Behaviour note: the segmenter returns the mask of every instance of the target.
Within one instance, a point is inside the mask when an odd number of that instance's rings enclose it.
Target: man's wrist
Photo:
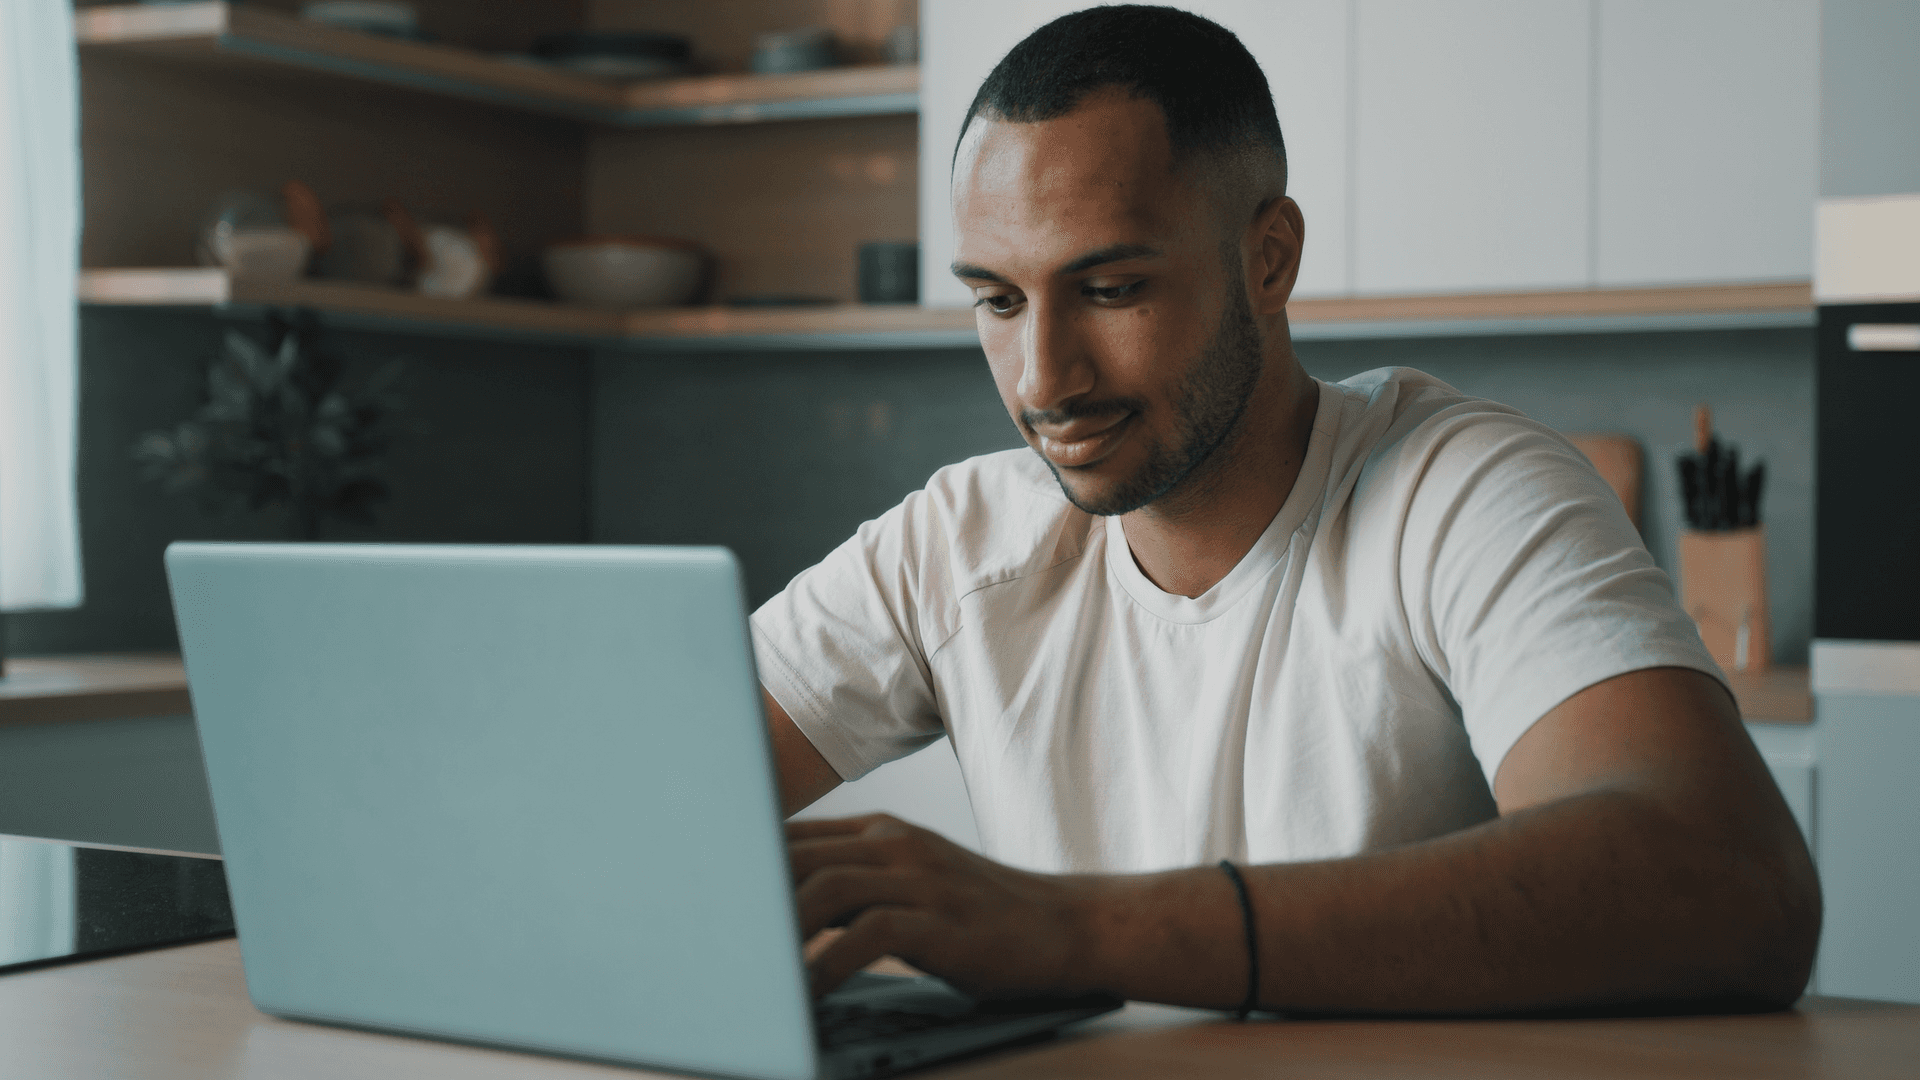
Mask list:
[[[1065,898],[1068,939],[1061,982],[1063,990],[1232,1008],[1243,999],[1245,986],[1244,932],[1239,905],[1225,876],[1214,866],[1170,872],[1134,875],[1068,875],[1057,878]]]
[[[1113,885],[1117,879],[1110,875],[1069,874],[1048,876],[1056,892],[1058,923],[1063,937],[1059,971],[1055,979],[1057,991],[1063,994],[1112,993],[1110,968],[1107,964],[1108,948],[1104,939],[1108,913],[1115,902]]]

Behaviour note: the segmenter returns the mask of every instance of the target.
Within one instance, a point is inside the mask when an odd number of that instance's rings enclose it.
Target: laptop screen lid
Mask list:
[[[264,1012],[624,1062],[746,1077],[812,1077],[817,1062],[768,741],[734,556],[716,548],[402,546],[174,543],[165,557],[252,999]]]

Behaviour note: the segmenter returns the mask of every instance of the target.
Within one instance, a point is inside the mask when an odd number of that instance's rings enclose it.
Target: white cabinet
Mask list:
[[[1815,812],[1816,745],[1813,725],[1758,722],[1747,722],[1747,730],[1788,807],[1800,827],[1811,850],[1815,848],[1817,831]]]
[[[1596,0],[1597,49],[1595,285],[1608,286],[1809,278],[1812,265],[1812,212],[1818,189],[1819,0]]]
[[[1819,699],[1820,747],[1817,827],[1825,912],[1817,978],[1821,993],[1920,1003],[1920,838],[1920,785],[1915,784],[1915,763],[1920,761],[1920,697],[1880,694],[1823,692]]]
[[[1818,169],[1818,0],[1193,0],[1180,6],[1220,22],[1238,34],[1267,74],[1290,151],[1290,188],[1309,226],[1298,296],[1454,293],[1805,279],[1811,275],[1811,219]],[[946,271],[953,250],[949,201],[950,157],[961,117],[988,71],[1027,33],[1085,0],[922,0],[924,51],[920,179],[923,295],[930,304],[966,304],[968,296]]]
[[[215,854],[220,850],[196,726],[191,716],[182,715],[0,725],[0,833],[104,844]]]
[[[1587,0],[1355,0],[1354,286],[1358,294],[1439,293],[1582,287],[1591,275],[1589,221],[1591,12]]]
[[[1349,0],[1197,0],[1174,5],[1217,21],[1238,34],[1269,79],[1287,146],[1291,170],[1289,192],[1301,205],[1307,221],[1307,244],[1296,296],[1331,296],[1349,292],[1348,241]],[[1008,50],[1036,28],[1061,15],[1088,6],[1085,0],[923,0],[921,11],[923,40],[919,170],[922,302],[942,307],[970,304],[971,296],[948,272],[954,250],[949,194],[951,158],[961,122],[981,83]]]

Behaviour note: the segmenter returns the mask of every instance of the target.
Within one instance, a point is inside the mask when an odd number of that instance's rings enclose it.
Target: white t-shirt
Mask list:
[[[1319,386],[1320,400],[1305,462],[1291,494],[1256,544],[1227,576],[1197,599],[1162,592],[1136,566],[1117,518],[1092,517],[1069,504],[1042,460],[1025,448],[953,464],[796,579],[751,618],[762,683],[840,775],[849,780],[946,734],[953,741],[986,853],[1011,865],[1050,872],[1145,872],[1230,858],[1259,863],[1338,857],[1432,837],[1495,817],[1490,783],[1506,752],[1535,720],[1581,689],[1627,671],[1671,664],[1721,676],[1612,492],[1578,451],[1546,426],[1401,367]]]

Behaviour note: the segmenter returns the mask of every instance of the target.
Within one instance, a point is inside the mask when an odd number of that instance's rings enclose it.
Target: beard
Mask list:
[[[1069,501],[1080,510],[1098,516],[1119,516],[1144,507],[1179,489],[1231,442],[1264,368],[1263,344],[1244,288],[1230,289],[1231,298],[1212,337],[1190,364],[1173,400],[1175,430],[1172,439],[1152,444],[1139,468],[1097,498],[1077,493],[1062,475],[1060,468],[1041,454]],[[1134,398],[1065,407],[1048,415],[1068,419],[1141,411],[1144,403]]]

